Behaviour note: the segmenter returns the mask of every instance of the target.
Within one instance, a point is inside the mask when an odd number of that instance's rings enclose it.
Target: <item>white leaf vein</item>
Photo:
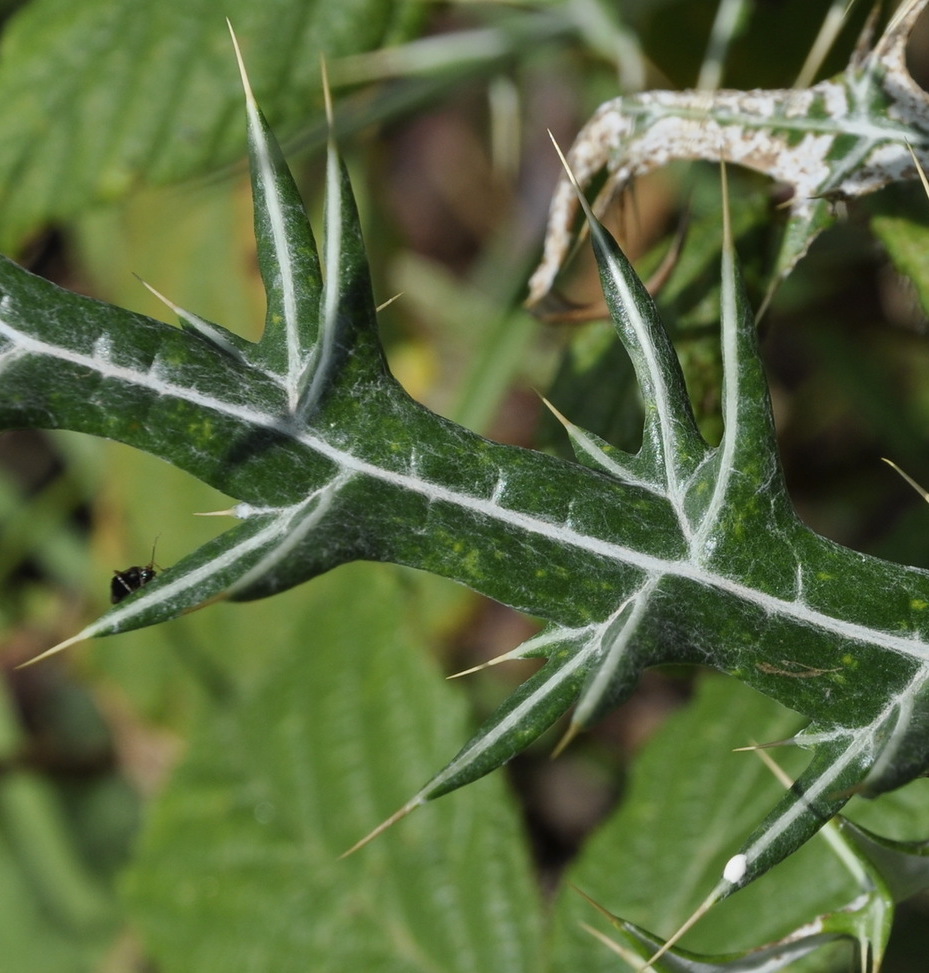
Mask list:
[[[177,398],[241,422],[292,437],[307,448],[332,461],[339,468],[424,497],[428,501],[445,503],[527,534],[541,537],[565,548],[582,550],[590,555],[635,567],[648,575],[664,575],[684,579],[728,595],[768,614],[825,631],[842,640],[876,646],[922,662],[929,661],[929,646],[916,634],[903,634],[845,620],[815,609],[801,600],[773,595],[716,572],[688,557],[679,559],[662,558],[585,532],[571,525],[507,507],[490,497],[466,493],[418,475],[385,468],[328,441],[306,429],[296,428],[292,419],[270,415],[242,405],[217,398],[214,394],[173,384],[165,377],[98,360],[84,353],[54,345],[19,331],[6,321],[0,320],[0,334],[15,342],[24,352],[63,360],[160,395]]]

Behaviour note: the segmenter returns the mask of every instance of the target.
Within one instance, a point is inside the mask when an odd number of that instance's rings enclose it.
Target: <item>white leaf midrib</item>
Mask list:
[[[250,96],[247,100],[248,128],[258,166],[258,172],[267,221],[271,234],[276,264],[280,274],[287,353],[287,371],[285,382],[291,407],[295,407],[298,395],[297,378],[302,357],[297,310],[296,284],[291,250],[285,225],[283,202],[278,192],[270,151],[261,121],[259,109]]]
[[[645,372],[639,375],[640,385],[649,387],[658,419],[661,448],[661,474],[666,486],[666,497],[671,504],[683,536],[689,543],[693,529],[685,507],[685,493],[677,460],[680,437],[675,425],[675,411],[672,405],[672,397],[659,362],[653,340],[649,328],[622,270],[613,256],[609,254],[607,258],[614,285],[619,293],[620,304],[635,339],[633,346],[635,355]]]
[[[575,709],[574,722],[580,725],[587,725],[593,713],[606,695],[612,691],[617,671],[623,663],[628,663],[628,648],[648,610],[652,594],[661,582],[659,577],[647,576],[639,588],[623,601],[611,617],[599,626],[596,639],[600,656],[596,668]],[[612,631],[615,624],[632,605],[618,633]]]
[[[849,743],[830,764],[827,771],[808,781],[803,793],[803,798],[790,805],[758,839],[744,849],[750,861],[759,858],[799,819],[810,812],[810,807],[821,801],[831,803],[836,797],[836,782],[851,764],[858,762],[873,768],[885,748],[879,748],[879,730],[886,724],[898,725],[907,723],[907,716],[912,713],[914,702],[924,691],[929,678],[929,665],[925,661],[919,672],[914,674],[902,691],[891,694],[883,709],[866,727],[857,728],[849,733]]]
[[[368,477],[424,497],[428,501],[443,502],[526,533],[602,558],[634,567],[650,575],[665,575],[695,582],[753,606],[767,614],[787,618],[802,625],[817,628],[848,641],[874,645],[922,662],[929,661],[929,646],[916,636],[906,636],[838,618],[808,606],[804,601],[771,595],[738,582],[686,557],[673,560],[652,555],[575,529],[571,524],[546,519],[504,506],[505,496],[487,497],[460,492],[420,476],[381,467],[308,431],[295,428],[293,421],[220,400],[213,395],[170,384],[163,375],[129,369],[22,334],[8,323],[0,319],[0,333],[14,340],[24,351],[66,361],[143,388],[160,395],[178,398],[241,422],[293,438],[307,448],[332,461],[340,469]]]
[[[298,420],[303,420],[317,403],[323,386],[331,374],[331,362],[338,332],[343,262],[342,236],[343,232],[342,198],[340,188],[340,165],[334,146],[330,144],[327,156],[326,181],[326,258],[325,262],[326,276],[322,300],[322,314],[317,341],[313,345],[300,372],[297,389],[299,400],[293,401],[292,410]]]

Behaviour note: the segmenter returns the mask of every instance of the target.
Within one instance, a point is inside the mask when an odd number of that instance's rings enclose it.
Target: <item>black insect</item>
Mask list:
[[[122,571],[116,570],[111,581],[111,603],[115,605],[131,594],[143,587],[155,578],[157,573],[154,561],[155,545],[153,545],[151,562],[145,566],[132,566]]]

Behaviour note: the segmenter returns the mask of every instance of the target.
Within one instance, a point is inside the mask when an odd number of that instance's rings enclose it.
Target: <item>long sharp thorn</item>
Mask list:
[[[410,813],[424,802],[422,798],[417,798],[404,805],[338,857],[344,859],[362,848]]]

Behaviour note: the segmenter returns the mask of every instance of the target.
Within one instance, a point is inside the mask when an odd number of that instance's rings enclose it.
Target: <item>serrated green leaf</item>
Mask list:
[[[511,973],[540,969],[540,910],[516,815],[505,796],[502,780],[484,781],[460,802],[449,802],[352,857],[339,858],[381,806],[401,800],[463,732],[463,702],[425,657],[410,619],[410,589],[382,569],[354,566],[320,581],[314,593],[284,602],[296,625],[291,651],[267,669],[261,680],[217,709],[201,727],[153,813],[127,884],[129,906],[159,967],[166,972],[199,969],[300,971],[389,970],[460,971],[480,969]]]
[[[68,822],[60,797],[49,779],[32,770],[15,766],[21,761],[24,734],[18,724],[14,703],[5,682],[0,682],[0,756],[6,769],[0,780],[0,893],[5,903],[0,918],[0,936],[4,945],[4,961],[12,968],[44,970],[65,969],[79,973],[91,973],[97,966],[119,927],[115,899],[82,857],[72,822]]]
[[[141,4],[128,0],[31,0],[5,25],[0,69],[0,250],[10,251],[44,223],[69,217],[93,203],[120,197],[141,184],[164,183],[202,173],[236,160],[245,149],[237,111],[240,97],[234,66],[229,60],[224,18],[230,18],[242,37],[261,38],[260,48],[249,52],[253,76],[265,106],[275,121],[290,126],[307,115],[308,105],[320,111],[319,57],[335,58],[377,47],[409,33],[418,5],[392,0],[353,0],[335,5],[323,2],[258,5],[241,0],[193,5],[179,0]]]

